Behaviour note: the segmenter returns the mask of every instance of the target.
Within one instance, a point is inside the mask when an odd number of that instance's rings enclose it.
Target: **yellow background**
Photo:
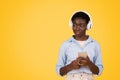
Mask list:
[[[102,75],[98,77],[94,77],[98,80],[120,80],[120,46],[120,30],[119,32],[120,26],[120,7],[119,5],[120,1],[118,0],[1,0],[0,3],[0,80],[64,80],[65,78],[66,77],[61,77],[56,74],[55,68],[58,57],[58,54],[59,48],[62,42],[67,39],[71,37],[72,33],[73,34],[71,29],[68,24],[70,16],[71,16],[74,11],[79,10],[84,10],[90,13],[92,17],[93,23],[94,24],[92,29],[88,32],[89,35],[100,43],[102,50],[102,56],[103,60],[104,68]]]

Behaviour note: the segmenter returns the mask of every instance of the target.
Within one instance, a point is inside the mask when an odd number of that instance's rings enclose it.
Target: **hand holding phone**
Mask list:
[[[87,52],[78,52],[78,56],[77,60],[79,64],[79,65],[84,66],[86,65],[87,61],[86,62],[87,58],[87,55],[88,57]]]

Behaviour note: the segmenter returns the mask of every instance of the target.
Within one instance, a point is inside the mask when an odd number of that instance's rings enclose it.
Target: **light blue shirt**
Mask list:
[[[100,47],[98,43],[90,37],[85,41],[85,45],[82,47],[80,47],[79,43],[72,37],[66,41],[62,43],[59,53],[58,60],[56,67],[56,70],[59,75],[60,75],[60,68],[65,66],[66,65],[70,64],[70,63],[78,57],[78,52],[87,52],[87,54],[89,58],[99,69],[99,74],[97,75],[100,75],[102,71],[103,68],[102,59]],[[77,73],[84,72],[92,74],[91,69],[90,71],[89,67],[81,67],[78,69],[72,70],[67,73],[68,74],[73,73]]]

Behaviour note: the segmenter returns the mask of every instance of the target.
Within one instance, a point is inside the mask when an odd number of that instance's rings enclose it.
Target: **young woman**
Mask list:
[[[58,61],[56,67],[57,73],[62,76],[66,75],[66,80],[94,80],[93,75],[100,75],[102,71],[103,67],[102,61],[100,48],[99,44],[88,35],[86,34],[86,30],[88,30],[90,29],[92,24],[90,16],[89,17],[88,13],[82,11],[78,11],[80,12],[77,12],[72,16],[71,21],[72,25],[72,29],[74,33],[74,35],[69,39],[62,43],[59,54]]]

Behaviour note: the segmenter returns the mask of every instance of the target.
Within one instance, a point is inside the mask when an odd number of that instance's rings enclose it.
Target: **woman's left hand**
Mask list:
[[[86,58],[80,57],[77,58],[77,62],[78,61],[80,66],[89,66],[90,62],[91,62],[88,56]]]

